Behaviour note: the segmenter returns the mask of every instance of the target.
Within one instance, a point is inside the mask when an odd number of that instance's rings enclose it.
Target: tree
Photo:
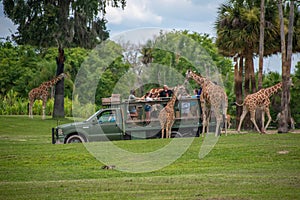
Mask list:
[[[300,97],[300,62],[298,62],[298,63],[295,67],[295,73],[293,79],[294,86],[291,89],[291,104],[290,102],[291,110],[291,115],[297,123],[296,124],[297,128],[299,128],[300,126],[299,121],[300,123],[300,111],[299,102],[298,104]]]
[[[215,27],[217,31],[216,43],[221,54],[225,56],[234,57],[237,63],[235,66],[235,89],[237,102],[241,104],[242,96],[242,85],[244,85],[244,97],[248,94],[256,91],[256,80],[254,72],[254,68],[253,57],[259,53],[260,23],[260,1],[230,0],[227,3],[223,4],[219,7],[217,19],[215,23]],[[266,1],[265,8],[265,23],[266,27],[264,31],[265,36],[264,55],[269,55],[279,50],[279,46],[276,44],[279,37],[277,20],[274,16],[276,5],[271,1]],[[242,108],[237,108],[237,120],[240,115]],[[244,84],[242,84],[243,76],[244,74]]]
[[[260,30],[259,47],[259,63],[258,80],[258,90],[262,88],[263,78],[263,66],[264,48],[264,37],[265,19],[265,0],[261,0],[260,13]]]
[[[64,117],[64,79],[62,79],[56,84],[55,89],[54,109],[53,112],[53,118]],[[58,56],[56,59],[57,68],[56,75],[58,75],[64,72],[64,66],[65,58],[64,51],[60,46],[58,49]]]
[[[13,40],[18,44],[27,44],[40,47],[45,47],[56,46],[58,41],[63,47],[74,47],[93,48],[97,44],[109,37],[109,33],[106,29],[106,18],[105,20],[106,6],[109,5],[115,7],[120,7],[124,8],[126,4],[126,0],[91,0],[87,1],[83,0],[50,0],[35,1],[31,0],[0,0],[3,3],[5,15],[13,21],[18,27],[16,33],[12,35]]]
[[[85,48],[92,48],[109,37],[109,35],[105,28],[106,19],[105,21],[106,6],[110,4],[114,7],[120,7],[124,8],[126,4],[126,0],[89,0],[91,1],[79,0],[75,1],[71,0],[44,0],[40,1],[26,0],[2,0],[3,2],[5,15],[18,25],[18,31],[16,35],[12,35],[14,41],[18,44],[27,44],[40,47],[48,47],[58,45],[59,47],[59,55],[57,61],[57,74],[64,72],[64,62],[63,47],[71,47],[77,46]],[[55,103],[53,117],[63,117],[64,109],[64,89],[63,80],[57,84],[55,95]],[[97,16],[102,14],[102,18]]]
[[[290,2],[289,22],[288,27],[288,31],[287,48],[285,42],[284,21],[283,8],[282,1],[278,0],[278,5],[280,24],[281,47],[282,61],[282,86],[281,109],[281,116],[279,120],[279,124],[278,131],[280,133],[287,133],[289,129],[288,128],[288,123],[290,123],[290,116],[291,118],[289,105],[290,103],[290,84],[289,86],[290,75],[291,63],[293,38],[294,20],[294,1],[292,0]]]

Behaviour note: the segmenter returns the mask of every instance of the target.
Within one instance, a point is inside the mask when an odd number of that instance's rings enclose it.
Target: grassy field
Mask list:
[[[57,121],[50,119],[42,121],[39,116],[29,120],[27,116],[0,116],[0,199],[300,199],[300,134],[296,133],[260,135],[256,133],[240,134],[233,134],[226,136],[221,136],[214,148],[203,160],[198,158],[199,151],[203,138],[196,138],[184,155],[170,165],[160,170],[146,173],[127,173],[116,170],[106,170],[100,169],[103,165],[88,152],[83,144],[51,145],[51,128],[57,124],[67,122],[68,120]],[[115,143],[120,147],[129,148],[135,151],[152,151],[154,147],[164,146],[171,141],[167,139],[155,139],[150,140],[119,141]]]

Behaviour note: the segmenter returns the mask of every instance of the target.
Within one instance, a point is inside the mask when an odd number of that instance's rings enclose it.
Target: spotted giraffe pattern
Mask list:
[[[270,103],[270,99],[269,99],[273,94],[278,92],[282,87],[282,83],[281,82],[273,86],[266,88],[264,88],[255,93],[247,95],[242,104],[235,103],[239,106],[243,106],[243,111],[242,113],[237,131],[240,132],[241,126],[244,119],[247,113],[250,112],[250,119],[259,133],[264,132],[267,128],[272,119],[270,113],[269,109]],[[256,110],[258,108],[262,109],[262,130],[259,129],[257,125],[255,120],[255,116]],[[265,114],[266,113],[268,117],[268,121],[265,127],[264,128]]]
[[[158,98],[160,94],[161,91],[163,91],[163,88],[153,88],[149,90],[149,92],[152,96],[150,97],[154,98]],[[145,99],[145,95],[141,97],[141,99]]]
[[[166,130],[166,138],[170,138],[171,136],[171,129],[173,125],[175,120],[174,105],[177,98],[179,99],[181,96],[182,95],[186,95],[186,91],[184,87],[184,86],[180,85],[182,86],[178,86],[173,89],[173,93],[172,97],[167,104],[160,112],[158,117],[161,125],[161,138],[164,138],[164,133]]]
[[[211,110],[215,112],[214,113],[216,118],[217,125],[216,123],[215,137],[219,135],[220,127],[222,121],[225,122],[226,118],[227,111],[228,105],[228,98],[224,90],[221,86],[217,85],[207,78],[202,76],[195,73],[190,70],[189,69],[186,73],[186,80],[190,79],[191,78],[194,80],[202,87],[202,91],[200,97],[201,106],[202,110],[203,126],[202,133],[202,137],[204,137],[205,129],[205,127],[208,134],[209,130],[209,121]],[[227,123],[225,123],[225,133],[227,136]]]
[[[49,88],[56,84],[59,81],[66,77],[67,76],[63,73],[62,73],[50,81],[48,81],[43,83],[38,87],[31,90],[28,95],[29,97],[29,117],[32,118],[33,118],[32,108],[35,100],[37,99],[41,99],[42,101],[42,119],[45,119],[45,113],[46,103],[48,98],[49,92],[48,93]]]

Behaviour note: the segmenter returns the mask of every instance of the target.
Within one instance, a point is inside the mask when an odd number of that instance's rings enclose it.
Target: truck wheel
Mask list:
[[[182,134],[180,132],[176,131],[172,131],[171,133],[171,137],[174,138],[178,138],[182,137]]]
[[[123,140],[131,140],[131,135],[127,133],[126,132],[124,136],[123,134]]]
[[[66,143],[82,143],[86,141],[79,135],[73,135],[69,137],[68,138],[66,141]]]

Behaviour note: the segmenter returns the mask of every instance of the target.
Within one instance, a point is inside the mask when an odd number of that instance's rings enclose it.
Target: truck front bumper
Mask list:
[[[52,144],[61,144],[64,142],[61,142],[59,137],[58,130],[57,128],[52,128]]]

